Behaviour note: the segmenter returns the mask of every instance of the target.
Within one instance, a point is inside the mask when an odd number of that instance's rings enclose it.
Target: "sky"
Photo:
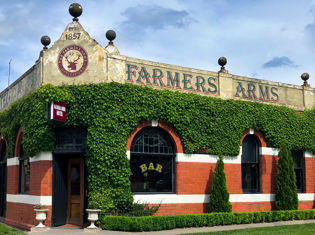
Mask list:
[[[223,56],[227,58],[226,69],[232,74],[272,81],[298,85],[302,85],[301,74],[307,71],[310,75],[309,84],[315,88],[315,0],[76,0],[82,5],[83,13],[78,19],[88,34],[104,47],[109,43],[105,36],[107,30],[112,29],[116,32],[117,36],[114,42],[122,55],[169,64],[218,72],[220,67],[217,63],[219,57]],[[10,84],[17,79],[35,63],[42,48],[40,41],[41,36],[48,35],[51,39],[52,43],[60,37],[66,26],[72,19],[68,11],[68,6],[75,1],[61,0],[0,0],[0,92],[8,86],[9,63],[11,59]]]

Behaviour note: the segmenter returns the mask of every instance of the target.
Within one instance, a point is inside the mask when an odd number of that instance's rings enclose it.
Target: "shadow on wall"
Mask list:
[[[214,165],[215,166],[211,166],[209,174],[209,177],[207,181],[207,187],[205,189],[205,194],[210,194],[212,184],[213,180],[213,176],[214,172],[213,168],[216,166]]]

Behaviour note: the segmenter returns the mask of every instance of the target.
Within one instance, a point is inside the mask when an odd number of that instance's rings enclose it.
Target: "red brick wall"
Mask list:
[[[232,204],[232,211],[235,212],[241,212],[258,211],[263,211],[272,210],[273,206],[274,206],[274,202],[235,202],[233,203]]]
[[[305,209],[310,209],[315,208],[315,201],[299,201],[299,205],[298,209],[302,210]]]
[[[181,214],[193,214],[206,213],[208,210],[208,204],[206,203],[183,203],[179,204],[161,204],[158,211],[157,211],[156,215],[162,215]]]
[[[182,162],[177,162],[176,167],[176,194],[208,194],[210,190],[210,182],[212,182],[212,174],[209,173],[214,171],[215,164],[202,163]]]
[[[26,229],[28,230],[32,227],[37,225],[38,223],[35,218],[35,215],[34,206],[29,204],[15,203],[7,202],[6,214],[5,223],[22,229]],[[49,209],[47,213],[47,218],[44,224],[47,226],[50,226],[50,220],[51,208],[50,206],[45,208]]]
[[[260,185],[261,193],[270,194],[271,194],[275,193],[276,185],[277,165],[278,158],[277,156],[265,155],[260,155]]]
[[[11,166],[8,166],[7,169],[7,194],[18,194],[18,187],[19,171],[19,167],[15,165]]]
[[[182,203],[180,204],[162,204],[156,214],[158,215],[175,214],[193,214],[204,213],[208,212],[208,203]],[[273,209],[274,203],[275,202],[235,202],[230,204],[232,204],[232,211],[235,212],[262,211],[265,211]],[[306,206],[305,209],[308,209],[311,208]]]
[[[30,167],[30,195],[35,195],[48,196],[52,195],[52,191],[51,193],[52,187],[51,188],[52,180],[52,161],[38,161],[36,162],[31,162]]]
[[[44,196],[52,196],[52,185],[51,187],[52,179],[52,161],[38,161],[30,163],[30,190],[29,195]],[[34,226],[38,224],[35,219],[34,205],[21,203],[17,203],[7,202],[6,207],[6,215],[5,222],[10,225],[24,229],[29,229]],[[19,166],[8,166],[7,185],[7,194],[18,194],[19,176]],[[50,210],[47,213],[47,218],[44,225],[50,226],[51,216],[50,212],[51,206],[45,207]]]
[[[213,178],[213,174],[215,169],[215,163],[205,163],[183,162],[177,162],[176,175],[176,194],[209,194]],[[224,165],[227,181],[227,186],[229,193],[238,194],[242,193],[241,174],[241,164],[226,164]]]
[[[158,215],[177,214],[193,214],[204,213],[208,212],[208,204],[206,203],[184,203],[180,204],[162,204],[156,214]],[[264,211],[273,210],[274,208],[274,202],[233,202],[232,205],[232,211],[235,212],[239,212],[260,211]],[[299,204],[299,208],[300,210],[305,209],[310,209],[314,208],[314,201],[300,201]]]
[[[315,193],[315,158],[313,157],[306,157],[305,160],[305,192],[308,193]]]

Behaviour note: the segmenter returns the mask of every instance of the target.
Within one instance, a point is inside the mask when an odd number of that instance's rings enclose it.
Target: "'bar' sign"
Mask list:
[[[66,121],[66,102],[62,101],[63,102],[53,102],[51,103],[49,108],[48,109],[49,114],[48,115],[48,119],[50,120],[54,120],[64,122]]]

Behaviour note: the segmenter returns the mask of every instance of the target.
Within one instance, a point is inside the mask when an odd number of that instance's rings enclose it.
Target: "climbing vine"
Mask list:
[[[43,151],[50,151],[54,149],[55,136],[54,129],[61,126],[78,126],[87,128],[87,140],[86,161],[88,169],[89,198],[98,201],[104,211],[123,210],[130,206],[132,199],[129,177],[131,173],[126,155],[126,144],[129,135],[140,122],[150,120],[160,120],[172,126],[180,137],[186,153],[192,153],[201,149],[206,150],[212,154],[235,155],[239,153],[240,140],[245,130],[249,128],[254,128],[262,132],[269,144],[275,147],[279,147],[281,142],[285,142],[290,149],[311,151],[315,154],[315,109],[296,114],[294,110],[287,107],[235,100],[224,100],[216,98],[157,89],[129,84],[108,83],[104,84],[73,85],[57,87],[46,85],[11,105],[8,109],[0,113],[0,133],[8,143],[8,157],[12,156],[17,132],[21,125],[23,129],[22,147],[28,155],[33,156]],[[63,124],[46,121],[46,105],[52,101],[67,101],[67,121]]]

